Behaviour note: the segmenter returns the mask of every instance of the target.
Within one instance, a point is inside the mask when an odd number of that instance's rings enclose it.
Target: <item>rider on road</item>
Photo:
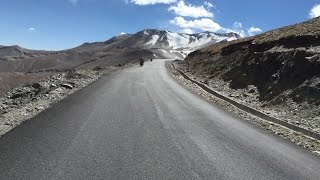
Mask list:
[[[144,63],[144,59],[143,56],[140,60],[140,65],[141,67]]]

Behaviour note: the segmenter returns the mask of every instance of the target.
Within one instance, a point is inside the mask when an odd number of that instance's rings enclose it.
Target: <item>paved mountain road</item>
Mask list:
[[[295,145],[249,123],[235,118],[227,112],[210,104],[186,90],[174,81],[167,73],[163,60],[157,60],[142,67],[132,67],[112,74],[101,79],[58,103],[0,138],[0,179],[151,179],[298,179],[320,179],[320,159],[316,156]]]

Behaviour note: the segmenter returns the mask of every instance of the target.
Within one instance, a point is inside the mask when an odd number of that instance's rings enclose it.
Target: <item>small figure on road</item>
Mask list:
[[[151,58],[150,60],[152,63],[153,59],[153,58]]]
[[[140,60],[140,66],[142,67],[144,63],[144,59],[143,56]]]

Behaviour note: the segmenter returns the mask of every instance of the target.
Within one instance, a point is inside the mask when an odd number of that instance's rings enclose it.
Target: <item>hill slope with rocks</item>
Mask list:
[[[242,39],[236,41],[220,43],[194,52],[189,55],[184,62],[179,63],[179,67],[192,76],[205,83],[215,90],[240,102],[292,123],[312,130],[320,133],[320,28],[320,18],[316,18],[305,22],[267,32],[256,36]]]

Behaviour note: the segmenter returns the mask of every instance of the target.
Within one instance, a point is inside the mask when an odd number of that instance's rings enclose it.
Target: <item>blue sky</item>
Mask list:
[[[320,0],[225,0],[114,0],[1,0],[0,9],[0,45],[18,45],[32,49],[58,50],[70,48],[77,46],[85,42],[104,41],[122,32],[133,33],[146,28],[166,29],[172,31],[193,33],[191,32],[209,31],[224,32],[233,31],[238,32],[245,36],[251,35],[287,25],[304,21],[316,16],[320,16],[320,6],[315,6],[320,4]]]

